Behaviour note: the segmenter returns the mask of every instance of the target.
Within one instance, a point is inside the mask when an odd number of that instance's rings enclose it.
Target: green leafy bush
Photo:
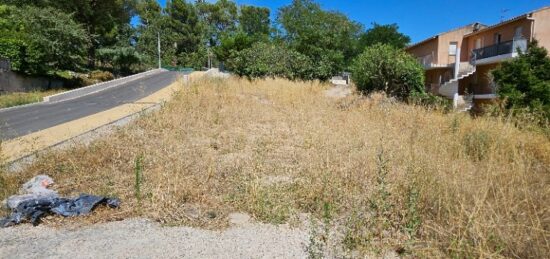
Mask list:
[[[96,81],[101,82],[112,80],[114,79],[114,75],[111,73],[107,71],[101,71],[98,70],[90,72],[89,77],[89,79]]]
[[[58,70],[78,70],[86,63],[87,51],[90,41],[83,26],[74,20],[72,15],[66,14],[56,9],[49,7],[40,8],[32,6],[17,7],[4,5],[0,15],[0,22],[4,27],[0,29],[0,55],[5,56],[12,62],[13,70],[30,74],[40,75],[51,74]]]
[[[358,52],[358,41],[363,29],[362,25],[350,19],[346,15],[339,12],[323,10],[321,6],[318,2],[310,0],[294,0],[289,5],[281,7],[278,13],[277,22],[282,30],[282,38],[291,48],[308,57],[314,65],[310,68],[313,78],[322,80],[326,80],[346,69]]]
[[[443,110],[447,111],[452,109],[452,100],[448,99],[444,97],[438,96],[431,93],[423,92],[419,92],[415,91],[410,94],[408,98],[408,102],[415,104],[438,110]]]
[[[313,79],[311,69],[312,63],[306,56],[299,53],[282,45],[277,45],[266,43],[255,43],[252,47],[239,52],[235,56],[230,62],[233,72],[240,76],[244,76],[250,78],[280,77],[292,80],[300,79],[305,80]]]
[[[25,45],[23,41],[15,39],[4,39],[0,38],[0,58],[8,59],[11,63],[11,68],[16,71],[20,70],[24,67],[25,57]]]
[[[543,123],[547,123],[550,118],[550,61],[547,50],[537,45],[539,44],[535,41],[530,44],[526,53],[520,53],[518,58],[505,62],[499,67],[491,72],[498,86],[497,91],[498,96],[504,103],[504,107],[513,113],[523,113],[527,112],[540,115]]]
[[[98,49],[96,53],[98,59],[102,62],[103,66],[107,66],[111,68],[114,73],[121,75],[128,75],[132,73],[133,67],[138,65],[142,60],[142,56],[138,53],[134,47],[129,46],[125,47],[120,47],[106,48]]]
[[[410,96],[413,93],[424,93],[424,73],[423,69],[416,59],[404,51],[388,45],[377,44],[371,47],[367,47],[363,53],[356,59],[352,67],[352,77],[359,91],[367,93],[378,91],[385,91],[388,95],[397,97],[403,100]]]

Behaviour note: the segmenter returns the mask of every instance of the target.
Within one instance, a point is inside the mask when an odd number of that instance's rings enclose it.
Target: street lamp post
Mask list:
[[[160,37],[160,32],[158,32],[158,68],[161,69],[161,52]]]

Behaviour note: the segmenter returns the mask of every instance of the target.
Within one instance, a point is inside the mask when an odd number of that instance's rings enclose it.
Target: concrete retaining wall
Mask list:
[[[0,94],[4,93],[21,92],[26,92],[36,90],[45,90],[55,88],[61,88],[64,86],[64,82],[61,80],[51,79],[43,77],[31,77],[24,75],[19,74],[12,71],[2,71],[0,74]]]

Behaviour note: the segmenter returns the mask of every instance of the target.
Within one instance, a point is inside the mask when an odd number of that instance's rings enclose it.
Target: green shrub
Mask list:
[[[452,100],[447,99],[447,98],[424,92],[415,92],[410,93],[408,100],[411,103],[419,105],[438,110],[452,110]]]
[[[33,75],[50,75],[59,70],[79,70],[87,61],[87,51],[90,41],[84,27],[73,19],[72,15],[64,13],[50,7],[43,7],[25,6],[21,7],[9,6],[4,6],[0,11],[0,56],[4,56],[12,62],[13,70]]]
[[[300,79],[305,80],[313,79],[313,75],[311,70],[312,64],[310,60],[306,56],[299,53],[282,45],[278,45],[265,43],[255,43],[252,47],[239,52],[232,59],[227,62],[233,72],[240,76],[251,78],[280,77],[292,80]]]
[[[137,66],[141,62],[143,58],[137,51],[134,47],[115,47],[113,48],[106,48],[98,49],[96,53],[98,58],[102,63],[104,67],[108,67],[112,69],[116,74],[121,75],[128,75],[132,73],[132,67]],[[112,73],[111,76],[112,79]]]
[[[112,80],[114,79],[114,75],[110,72],[106,71],[102,71],[97,70],[93,71],[89,74],[89,78],[90,80],[102,82]]]
[[[424,93],[424,70],[414,57],[404,51],[388,45],[377,44],[371,47],[367,47],[363,53],[357,57],[352,67],[352,77],[359,91],[367,93],[378,91],[385,91],[388,95],[397,97],[403,100],[410,96],[413,92],[420,93]]]
[[[14,39],[4,39],[0,38],[0,58],[8,59],[11,63],[11,68],[15,71],[19,71],[23,69],[25,58],[25,45],[23,41]]]
[[[520,53],[518,58],[502,63],[500,67],[492,71],[494,79],[498,86],[497,91],[499,98],[505,102],[504,107],[513,114],[518,112],[522,114],[528,112],[538,115],[541,124],[547,124],[550,119],[550,59],[548,56],[548,51],[542,47],[539,47],[537,42],[535,41],[530,44],[526,53]]]

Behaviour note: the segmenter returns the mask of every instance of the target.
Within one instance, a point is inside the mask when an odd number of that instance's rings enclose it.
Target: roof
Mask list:
[[[474,23],[468,24],[468,25],[457,28],[444,32],[438,34],[434,36],[428,38],[421,41],[408,46],[407,45],[407,49],[409,49],[417,46],[432,40],[437,38],[442,35],[452,32],[462,29],[475,26],[475,25],[479,25],[483,27],[485,27],[487,26],[477,22]]]
[[[517,16],[503,21],[499,23],[495,24],[491,26],[486,27],[475,32],[465,35],[466,37],[469,36],[475,35],[482,32],[487,31],[500,26],[516,21],[526,18],[527,18],[531,17],[533,13],[539,12],[548,9],[550,9],[550,6],[546,6],[536,10]]]
[[[484,25],[480,23],[475,23],[469,24],[465,26],[441,33],[421,41],[408,46],[407,45],[407,49],[409,49],[417,46],[437,38],[442,35],[451,32],[478,24],[482,26],[482,28],[481,29],[471,33],[465,35],[465,37],[475,35],[481,32],[486,31],[499,26],[519,20],[525,18],[531,17],[533,13],[539,12],[545,10],[550,9],[550,6],[546,6],[528,13],[524,14],[514,17],[493,25],[489,26]]]

